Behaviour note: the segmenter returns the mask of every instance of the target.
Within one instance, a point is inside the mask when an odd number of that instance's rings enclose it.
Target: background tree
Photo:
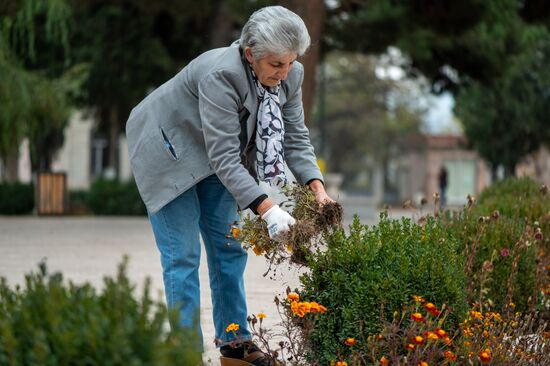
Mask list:
[[[3,103],[0,113],[0,156],[7,166],[3,178],[13,182],[17,177],[17,162],[19,145],[24,137],[28,137],[31,143],[31,158],[34,171],[39,168],[48,169],[52,156],[62,143],[62,132],[68,117],[68,102],[61,80],[52,80],[51,66],[40,63],[38,55],[43,58],[46,53],[38,52],[39,46],[58,53],[58,57],[63,58],[68,55],[68,24],[70,17],[70,10],[67,3],[63,0],[42,1],[36,0],[13,0],[0,3],[1,26],[0,43],[0,77],[3,81],[0,87],[0,99]],[[44,157],[41,165],[37,157]]]
[[[492,164],[494,172],[497,165],[502,164],[509,175],[519,160],[539,147],[544,141],[542,134],[535,135],[541,124],[547,122],[547,117],[534,110],[542,110],[534,105],[546,105],[545,86],[533,82],[533,78],[542,77],[541,52],[534,50],[541,41],[548,38],[547,28],[550,24],[550,3],[538,0],[527,0],[519,2],[512,0],[467,0],[459,2],[441,2],[429,0],[417,0],[402,2],[387,0],[364,1],[343,0],[329,12],[326,41],[328,47],[366,53],[381,53],[390,45],[394,45],[410,57],[411,62],[404,69],[411,75],[421,74],[427,77],[435,93],[450,91],[456,98],[456,108],[465,126],[466,137],[482,156]]]
[[[469,142],[491,165],[494,180],[498,166],[503,165],[505,176],[514,175],[516,166],[524,156],[536,152],[543,144],[550,144],[550,133],[548,129],[550,122],[550,34],[528,53],[518,57],[513,61],[513,65],[505,75],[487,86],[477,82],[471,82],[458,93],[456,112],[461,119]]]
[[[387,174],[389,162],[399,154],[398,140],[405,135],[420,130],[422,110],[407,102],[405,95],[410,93],[405,82],[379,78],[375,72],[377,58],[359,54],[332,52],[326,56],[325,75],[322,80],[327,87],[320,87],[324,91],[316,109],[315,127],[321,131],[321,149],[324,157],[328,159],[330,171],[343,173],[345,185],[350,188],[357,184],[358,180],[374,168],[380,167]]]

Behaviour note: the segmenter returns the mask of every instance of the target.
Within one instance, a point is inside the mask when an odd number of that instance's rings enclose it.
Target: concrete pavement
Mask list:
[[[162,275],[158,253],[147,218],[109,217],[0,217],[0,276],[5,277],[10,285],[21,284],[24,279],[24,274],[37,269],[37,265],[41,260],[46,259],[50,271],[61,271],[66,278],[76,283],[89,282],[100,289],[104,275],[113,276],[124,255],[130,256],[128,274],[131,280],[138,285],[138,292],[146,277],[150,277],[152,281],[153,296],[163,297]],[[271,327],[279,321],[273,301],[275,294],[282,294],[287,285],[293,288],[298,286],[300,273],[294,269],[280,268],[275,280],[261,276],[267,268],[266,260],[251,253],[245,275],[245,285],[247,289],[248,313],[267,313],[266,326]],[[201,285],[201,318],[206,352],[204,357],[205,361],[211,360],[211,365],[218,365],[218,353],[213,345],[214,332],[212,324],[212,310],[204,250],[200,271]],[[377,221],[378,211],[373,207],[361,204],[359,200],[354,199],[349,202],[342,200],[345,211],[345,224],[351,222],[353,214],[357,213],[365,224],[372,224]],[[397,217],[403,215],[403,211],[396,211],[391,214]]]

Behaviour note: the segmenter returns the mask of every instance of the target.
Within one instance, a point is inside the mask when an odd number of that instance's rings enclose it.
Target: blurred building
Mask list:
[[[397,191],[401,202],[410,199],[417,204],[424,197],[431,203],[434,193],[440,192],[439,183],[439,173],[443,166],[447,172],[447,182],[446,197],[448,205],[465,205],[467,194],[478,195],[491,181],[489,166],[475,152],[466,148],[465,139],[460,135],[418,135],[410,136],[402,142],[401,147],[402,155],[396,160],[397,172]]]

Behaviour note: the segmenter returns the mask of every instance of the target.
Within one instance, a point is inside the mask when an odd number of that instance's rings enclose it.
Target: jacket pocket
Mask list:
[[[178,160],[179,158],[176,152],[174,147],[170,141],[163,128],[161,126],[160,131],[163,139],[165,150],[173,160]]]

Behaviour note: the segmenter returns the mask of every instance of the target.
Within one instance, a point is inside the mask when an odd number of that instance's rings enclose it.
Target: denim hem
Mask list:
[[[220,348],[224,346],[229,345],[233,343],[240,343],[253,340],[251,335],[247,336],[245,336],[234,339],[227,341],[221,342],[223,343],[215,342],[217,343],[215,347]]]

